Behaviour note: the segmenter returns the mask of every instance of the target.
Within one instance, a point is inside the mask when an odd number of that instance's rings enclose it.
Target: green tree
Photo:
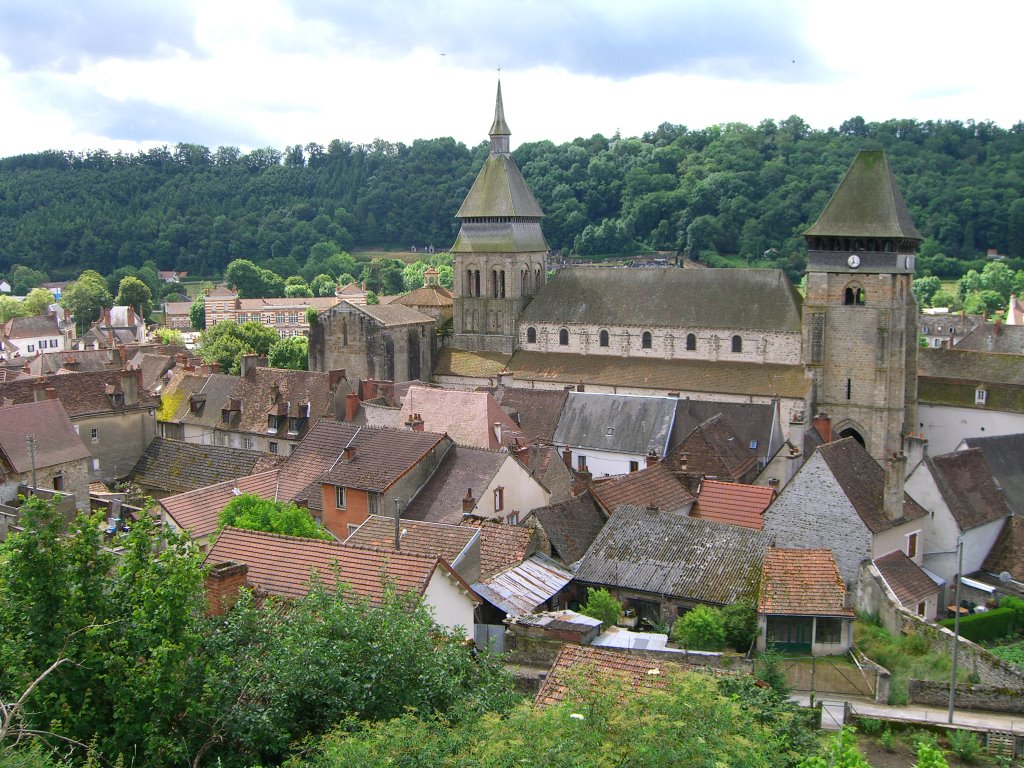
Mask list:
[[[423,286],[424,282],[424,273],[428,266],[427,262],[421,261],[416,261],[405,266],[402,272],[403,285],[406,291],[411,291]]]
[[[616,625],[622,610],[621,603],[605,589],[588,588],[586,602],[579,608],[582,614],[601,620],[603,629]]]
[[[219,530],[227,526],[299,537],[326,540],[334,540],[333,536],[315,521],[307,509],[297,507],[294,503],[264,499],[254,494],[244,493],[232,499],[219,515]]]
[[[153,308],[152,293],[150,289],[142,280],[132,276],[126,276],[120,281],[118,293],[113,302],[119,306],[129,306],[142,309],[142,313],[145,317],[149,316]]]
[[[103,308],[112,306],[113,298],[108,290],[102,277],[94,271],[88,270],[83,272],[78,281],[73,282],[64,289],[59,302],[61,306],[70,311],[74,317],[78,333],[83,333],[98,319]]]
[[[280,338],[275,330],[253,320],[239,325],[233,321],[224,321],[203,332],[196,348],[197,354],[208,363],[218,362],[221,371],[237,375],[240,370],[241,355],[254,353],[263,356],[268,356],[272,346]]]
[[[159,328],[155,330],[155,335],[160,342],[165,345],[174,345],[184,347],[185,343],[184,338],[180,330],[171,328]]]
[[[49,310],[50,305],[54,303],[54,296],[50,291],[42,288],[36,288],[30,291],[22,303],[27,316],[36,316],[44,314]]]
[[[286,338],[281,338],[272,345],[269,352],[268,365],[273,368],[280,368],[298,370],[308,370],[308,338],[304,336],[294,336]]]
[[[285,286],[285,296],[289,298],[302,297],[312,298],[314,295],[310,287],[304,283]]]
[[[336,288],[336,280],[329,275],[321,273],[317,275],[310,281],[309,286],[314,295],[321,297],[334,295]]]
[[[718,609],[705,605],[698,605],[676,621],[672,629],[672,639],[684,648],[692,650],[718,651],[725,647],[726,639],[725,627],[722,615]]]
[[[10,280],[13,294],[22,296],[26,295],[34,288],[41,286],[42,283],[48,282],[49,278],[46,272],[17,264],[12,267],[10,275]]]
[[[27,316],[27,311],[23,301],[19,301],[9,296],[4,295],[0,295],[0,323],[5,323],[12,318]]]
[[[995,313],[1006,308],[1006,301],[1001,294],[988,289],[978,291],[969,293],[964,299],[963,304],[963,310],[969,314]]]
[[[952,309],[958,309],[961,305],[961,301],[952,291],[942,288],[932,295],[931,303],[933,307],[944,307]]]
[[[237,290],[240,298],[284,297],[285,288],[283,279],[277,274],[258,266],[248,259],[236,259],[227,266],[224,276],[225,282]]]
[[[205,294],[200,294],[191,304],[189,312],[190,323],[192,328],[198,330],[203,330],[206,328],[205,305]]]
[[[934,276],[926,276],[912,280],[913,292],[920,306],[925,307],[931,306],[932,299],[942,286],[940,279]]]
[[[726,642],[735,650],[744,653],[748,651],[757,635],[757,613],[756,608],[750,600],[741,600],[735,603],[722,607],[721,613]]]

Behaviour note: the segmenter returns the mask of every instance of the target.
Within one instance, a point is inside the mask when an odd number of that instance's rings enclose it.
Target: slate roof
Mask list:
[[[668,452],[678,399],[665,397],[651,397],[581,392],[570,392],[563,407],[553,439],[554,444],[620,453],[646,455],[652,451],[662,457]]]
[[[1006,519],[1002,529],[984,562],[982,569],[997,575],[1005,571],[1009,572],[1015,581],[1024,581],[1024,517],[1015,515]]]
[[[654,669],[660,673],[669,669],[684,670],[693,667],[660,659],[655,661],[645,656],[568,643],[563,645],[535,699],[535,705],[546,706],[572,699],[581,684],[596,688],[606,686],[608,680],[620,682],[629,690],[661,690],[667,686],[666,674],[653,674]]]
[[[401,418],[403,422],[413,414],[419,414],[423,421],[424,429],[429,432],[446,433],[459,445],[496,450],[511,443],[520,433],[518,427],[489,393],[416,386],[409,388],[404,398],[401,410]],[[494,428],[495,423],[501,424],[502,440],[497,439]]]
[[[187,531],[192,538],[199,539],[215,533],[219,524],[218,516],[227,504],[236,496],[235,489],[242,493],[254,494],[264,499],[277,500],[286,498],[278,496],[279,486],[279,471],[273,470],[257,474],[238,478],[180,493],[160,500],[159,504],[181,530]]]
[[[40,468],[91,458],[91,454],[78,435],[60,402],[56,400],[39,401],[0,407],[0,460],[0,482],[4,481],[2,470],[7,469],[17,473],[31,472],[33,464],[29,451],[27,435],[35,435],[35,467]]]
[[[800,333],[802,299],[783,271],[771,269],[636,269],[605,267],[562,268],[538,293],[520,316],[519,325],[540,324],[628,326],[653,328],[746,330]]]
[[[630,474],[596,479],[589,489],[605,512],[610,514],[618,507],[625,504],[649,508],[655,508],[668,512],[676,512],[694,502],[694,497],[676,477],[670,469],[659,463]]]
[[[551,544],[553,551],[563,562],[570,565],[582,559],[606,524],[606,517],[596,500],[590,493],[586,492],[562,502],[532,510],[530,514],[541,525]]]
[[[119,370],[123,367],[117,350],[108,348],[94,350],[52,351],[39,354],[29,362],[29,371],[32,375],[39,376],[55,374],[61,371],[68,372],[108,371]]]
[[[699,602],[722,605],[756,597],[765,554],[773,539],[771,534],[703,520],[633,507],[620,507],[611,517],[588,550],[575,572],[578,582],[610,586]]]
[[[160,390],[161,404],[157,414],[157,420],[203,427],[210,430],[222,424],[222,408],[229,400],[232,392],[240,377],[221,373],[201,374],[178,369],[172,373],[171,379]]]
[[[433,318],[414,309],[397,302],[393,302],[386,305],[356,305],[349,302],[344,302],[345,304],[368,316],[379,323],[384,327],[395,327],[407,325],[415,325],[435,322]]]
[[[475,499],[485,490],[503,463],[509,458],[507,454],[464,446],[455,445],[450,448],[441,464],[413,500],[403,512],[403,517],[413,520],[459,524],[463,517],[462,500],[470,488]]]
[[[768,550],[765,556],[758,608],[759,613],[773,615],[831,616],[854,617],[854,612],[846,606],[846,589],[830,549],[790,549],[773,547]]]
[[[520,563],[533,552],[534,529],[528,527],[481,520],[463,521],[464,526],[478,529],[481,535],[480,550],[480,567],[481,579],[486,579],[499,572]]]
[[[27,317],[13,317],[0,327],[0,335],[12,339],[33,339],[46,336],[61,336],[57,321],[52,315],[39,315]]]
[[[461,350],[450,347],[443,347],[436,356],[434,372],[434,376],[459,376],[477,378],[494,378],[503,371],[507,370],[511,359],[509,355],[493,352],[478,352]]]
[[[955,349],[994,353],[1024,355],[1024,326],[1016,325],[1000,325],[980,324],[954,344]]]
[[[724,482],[713,480],[704,480],[701,484],[697,500],[691,514],[695,517],[762,531],[764,512],[776,495],[771,487]]]
[[[166,373],[177,365],[174,355],[138,352],[128,363],[126,368],[130,370],[142,370],[142,385],[146,390],[151,391],[163,381]]]
[[[400,523],[401,539],[400,545],[402,553],[442,558],[454,567],[463,554],[479,536],[479,531],[464,526],[433,523],[402,519]],[[393,517],[371,515],[360,527],[345,540],[346,544],[381,550],[394,551],[395,522]]]
[[[978,448],[984,454],[992,474],[1003,490],[1003,496],[1014,515],[1024,515],[1024,434],[966,438],[966,445],[970,448]]]
[[[114,406],[108,394],[108,387],[120,393],[122,371],[98,371],[65,374],[39,378],[25,378],[0,383],[0,402],[8,398],[17,404],[33,402],[35,398],[35,387],[44,385],[55,390],[57,398],[71,419],[88,415],[123,412],[157,407],[157,400],[139,385],[138,389],[138,406]]]
[[[224,446],[204,445],[158,437],[153,440],[139,459],[131,473],[132,480],[143,487],[173,493],[188,491],[254,473],[257,462],[264,456],[261,452],[237,449]]]
[[[702,423],[673,450],[666,459],[666,464],[672,469],[736,482],[741,480],[757,465],[757,456],[733,429],[731,423],[719,414]],[[684,456],[686,460],[686,468],[682,467]]]
[[[845,494],[871,533],[877,534],[907,522],[924,517],[929,513],[909,496],[904,493],[903,516],[894,521],[886,517],[883,507],[884,471],[854,438],[845,438],[825,445],[817,449]]]
[[[536,553],[523,562],[473,585],[473,590],[482,598],[510,616],[517,616],[533,612],[562,590],[573,578],[573,573],[541,553]]]
[[[510,414],[527,442],[539,439],[549,441],[553,436],[568,393],[563,389],[544,389],[518,388],[499,386],[490,391],[503,410]]]
[[[1024,368],[1018,355],[1011,355],[981,352],[954,348],[950,350],[938,348],[919,349],[918,362],[919,377],[979,383],[1007,384],[1024,387]]]
[[[888,237],[921,240],[922,236],[913,223],[883,150],[868,150],[859,152],[818,219],[803,235],[808,236],[865,237]]]
[[[895,551],[880,558],[875,558],[874,563],[884,579],[904,606],[913,606],[940,592],[940,586],[932,580],[922,568],[901,551]]]
[[[671,391],[773,396],[804,399],[810,387],[803,365],[761,364],[723,361],[695,360],[671,360],[656,358],[623,358],[611,355],[589,355],[538,352],[518,350],[506,365],[514,373],[517,380],[574,385],[582,381],[598,386],[613,386],[643,388]],[[458,367],[468,372],[450,375],[496,376],[500,369],[492,366],[491,373],[469,373],[473,368],[467,364]],[[658,272],[662,270],[634,270],[634,272]],[[438,375],[443,374],[439,364]]]
[[[444,435],[427,432],[381,428],[356,427],[348,423],[338,423],[332,436],[336,448],[335,461],[322,477],[322,483],[377,492],[383,492],[399,479],[422,459],[433,448],[446,439]],[[347,459],[341,454],[346,445],[354,450],[352,457]],[[336,438],[351,433],[349,440],[342,442]]]
[[[300,597],[308,593],[311,575],[315,572],[320,583],[332,590],[338,582],[348,584],[356,596],[367,599],[373,604],[380,604],[388,582],[400,594],[422,595],[438,566],[443,567],[457,582],[464,583],[441,558],[380,551],[336,543],[226,527],[215,542],[206,559],[207,564],[215,564],[231,561],[248,565],[248,583],[270,594],[285,597]],[[470,592],[474,600],[480,600]]]
[[[969,448],[965,450],[926,458],[926,462],[948,508],[962,532],[1005,518],[1011,514],[1006,499],[1000,489],[982,450],[978,448]]]
[[[248,368],[245,375],[237,378],[229,396],[241,401],[241,410],[237,418],[232,421],[229,429],[272,436],[268,429],[268,417],[272,412],[277,415],[292,417],[308,417],[307,425],[324,416],[333,416],[335,395],[330,388],[330,373],[258,367]],[[341,397],[352,391],[346,379],[337,384]],[[289,428],[287,421],[281,419],[276,431],[277,435],[284,436]],[[219,411],[224,402],[216,405]]]
[[[742,442],[749,447],[753,443],[757,445],[752,450],[759,459],[768,460],[780,447],[785,440],[780,427],[773,436],[772,431],[777,407],[775,403],[766,404],[727,402],[682,398],[677,409],[674,431],[674,440],[681,441],[700,425],[718,414],[722,415]]]

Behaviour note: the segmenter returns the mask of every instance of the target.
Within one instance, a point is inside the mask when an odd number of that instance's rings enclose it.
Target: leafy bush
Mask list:
[[[895,751],[896,739],[890,727],[887,726],[879,737],[878,742],[886,751],[891,752]]]
[[[771,689],[784,696],[789,694],[789,686],[782,665],[782,654],[770,646],[765,652],[761,653],[755,664],[754,673],[759,680],[767,684]]]
[[[948,764],[939,749],[920,742],[917,748],[917,759],[916,768],[948,768]]]
[[[333,540],[332,535],[316,522],[306,509],[300,508],[292,503],[263,499],[254,494],[244,493],[237,496],[228,503],[219,515],[219,528],[230,526],[246,529],[314,539]]]
[[[956,729],[947,731],[946,738],[950,749],[957,757],[966,762],[973,763],[978,757],[981,751],[982,746],[977,734],[971,731]]]
[[[1024,641],[1010,645],[994,647],[989,649],[993,654],[1009,662],[1018,666],[1024,667]]]
[[[718,610],[712,607],[704,605],[698,605],[683,616],[673,625],[672,638],[684,648],[694,650],[717,651],[725,647],[726,637],[725,628],[722,613]]]
[[[616,624],[622,611],[621,603],[605,589],[598,589],[588,588],[587,602],[580,607],[580,613],[601,620],[603,630]]]
[[[885,721],[876,718],[866,717],[862,717],[857,720],[858,726],[860,731],[867,735],[874,736],[879,735],[886,725]]]
[[[755,606],[749,601],[744,600],[724,607],[721,611],[725,633],[726,641],[731,647],[740,652],[746,652],[752,644],[757,634],[757,614]]]
[[[1016,608],[1010,607],[1001,607],[993,610],[961,617],[959,625],[960,635],[975,642],[990,642],[1010,635],[1019,625],[1019,614]],[[940,625],[954,630],[956,618],[939,621]]]

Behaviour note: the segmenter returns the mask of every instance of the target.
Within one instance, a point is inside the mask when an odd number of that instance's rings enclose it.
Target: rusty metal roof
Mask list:
[[[517,616],[532,612],[564,588],[572,579],[572,573],[545,555],[537,553],[521,563],[486,580],[473,585],[473,590],[484,599],[511,616]]]

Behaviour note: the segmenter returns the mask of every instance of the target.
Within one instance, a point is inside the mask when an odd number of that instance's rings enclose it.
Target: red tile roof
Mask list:
[[[399,528],[401,532],[400,551],[404,553],[444,558],[449,564],[455,563],[478,535],[476,531],[463,526],[401,519]],[[394,550],[395,521],[393,517],[371,515],[360,527],[345,540],[345,544],[390,551]]]
[[[27,435],[35,435],[35,466],[39,468],[90,458],[91,454],[80,438],[58,399],[36,402],[0,407],[0,479],[4,470],[12,470],[17,473],[29,472],[33,464],[29,451]]]
[[[157,407],[157,400],[142,388],[140,381],[137,386],[138,406],[114,405],[110,393],[122,393],[122,371],[96,371],[75,373],[36,378],[27,378],[0,383],[0,402],[7,398],[16,403],[27,403],[35,401],[35,387],[52,388],[70,418],[105,413],[117,413]],[[139,372],[131,372],[140,378]]]
[[[427,432],[382,428],[355,427],[349,422],[340,423],[323,420],[316,425],[320,429],[326,422],[330,426],[317,435],[326,439],[334,438],[331,447],[334,452],[334,461],[322,478],[324,483],[379,492],[383,492],[407,472],[440,443],[447,439],[445,435]],[[344,457],[343,451],[347,445],[353,451],[348,459]],[[313,436],[315,429],[307,436],[306,440]]]
[[[769,487],[724,482],[712,480],[704,480],[701,484],[697,502],[692,510],[692,516],[759,530],[763,529],[763,514],[773,499],[775,494],[773,489]]]
[[[611,514],[619,506],[624,504],[657,509],[668,512],[675,512],[692,503],[694,498],[668,467],[659,463],[642,470],[625,475],[599,479],[595,481],[591,487],[591,492],[606,513]]]
[[[537,706],[543,706],[560,703],[572,697],[573,689],[582,685],[587,688],[598,688],[606,681],[616,681],[635,691],[646,689],[664,689],[667,683],[665,672],[692,669],[691,665],[680,664],[626,653],[573,644],[564,644],[535,699]]]
[[[846,589],[830,549],[797,549],[771,548],[766,552],[758,609],[760,613],[778,615],[854,616],[854,612],[845,605]]]
[[[917,564],[901,551],[895,551],[874,560],[874,564],[902,604],[911,607],[938,593],[941,588]]]
[[[233,528],[224,528],[207,557],[205,562],[212,564],[230,561],[247,564],[249,584],[270,594],[286,597],[300,597],[308,592],[313,572],[326,588],[331,589],[339,582],[349,585],[357,596],[379,604],[389,584],[400,594],[423,594],[439,565],[464,586],[474,599],[479,600],[441,558],[401,553],[386,552],[327,541],[307,539]]]
[[[180,529],[187,531],[194,538],[201,538],[216,532],[218,525],[218,515],[235,496],[234,488],[243,493],[254,494],[264,499],[278,499],[279,481],[279,471],[275,470],[226,481],[213,485],[164,498],[159,503]]]

